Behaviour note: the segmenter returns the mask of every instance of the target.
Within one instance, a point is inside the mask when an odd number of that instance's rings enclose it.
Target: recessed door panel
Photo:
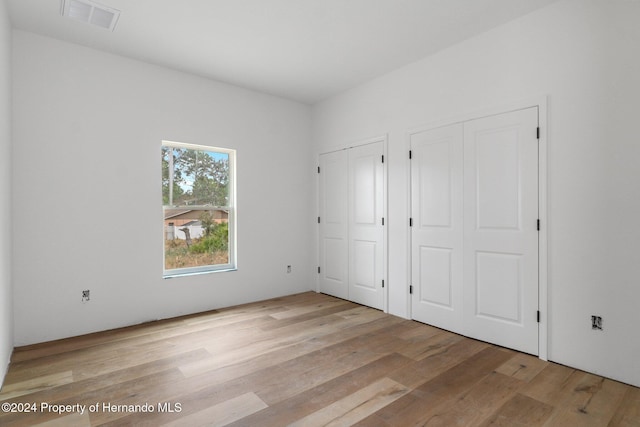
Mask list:
[[[439,227],[450,228],[452,224],[452,173],[456,170],[452,166],[454,150],[448,137],[432,143],[417,146],[414,150],[416,163],[420,164],[418,181],[420,196],[419,227]]]
[[[519,229],[521,216],[520,208],[521,188],[520,181],[521,171],[518,126],[507,127],[476,132],[474,137],[476,181],[477,225],[477,229]]]
[[[452,249],[434,248],[432,247],[420,246],[420,275],[419,298],[421,303],[431,304],[451,310],[453,309],[452,302],[453,285],[452,280]]]
[[[323,275],[325,279],[341,284],[345,284],[347,279],[345,275],[347,272],[344,266],[344,260],[342,259],[347,243],[346,239],[336,238],[324,238],[323,246],[324,248],[323,254],[325,262],[324,269],[325,270]]]
[[[323,158],[322,165],[323,174],[320,176],[323,180],[324,197],[323,201],[324,203],[322,215],[325,224],[333,224],[344,227],[347,215],[346,172],[346,163],[341,159],[336,158],[332,155],[324,155],[333,157]]]
[[[375,225],[376,215],[376,175],[376,169],[382,158],[369,154],[367,155],[359,156],[354,159],[352,163],[353,167],[350,172],[353,174],[353,191],[354,203],[352,204],[354,212],[353,220],[355,224],[362,225]],[[350,151],[350,155],[356,154]]]
[[[476,252],[476,315],[485,317],[490,319],[509,322],[522,325],[522,294],[523,282],[521,262],[523,255],[485,252]]]
[[[376,266],[376,254],[377,250],[375,241],[368,241],[354,240],[353,242],[354,272],[353,285],[357,287],[362,287],[371,290],[375,290],[376,288],[375,278]]]

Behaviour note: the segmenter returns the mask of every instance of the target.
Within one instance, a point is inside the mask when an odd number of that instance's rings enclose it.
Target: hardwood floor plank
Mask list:
[[[288,319],[294,317],[298,317],[327,309],[340,308],[338,311],[342,311],[346,305],[352,306],[352,303],[340,300],[330,300],[294,308],[289,308],[286,310],[270,314],[271,317],[278,320]]]
[[[33,376],[44,376],[68,370],[73,370],[76,380],[81,380],[93,376],[99,375],[128,366],[135,366],[144,362],[141,358],[153,359],[157,360],[197,349],[216,339],[222,339],[229,334],[235,335],[236,339],[247,334],[246,330],[254,330],[256,325],[261,324],[261,320],[252,319],[235,325],[233,332],[229,332],[229,325],[205,328],[197,327],[195,331],[191,328],[184,328],[181,335],[177,330],[170,333],[153,334],[144,334],[136,338],[118,339],[114,342],[107,342],[101,345],[91,345],[86,348],[81,348],[65,353],[56,353],[38,360],[34,360],[12,363],[12,370],[7,374],[6,383],[12,383],[22,381]],[[112,359],[118,359],[118,364],[108,363]],[[80,337],[78,341],[83,341],[84,337]],[[58,345],[53,341],[52,346]]]
[[[260,327],[263,331],[267,331],[284,327],[317,317],[319,317],[334,314],[338,314],[349,308],[354,306],[355,304],[344,301],[339,301],[339,303],[327,306],[317,310],[307,310],[303,313],[285,317],[274,322],[266,323]],[[271,316],[275,321],[275,317]]]
[[[293,389],[299,390],[311,387],[317,382],[324,381],[328,378],[334,377],[339,374],[329,369],[322,372],[320,376],[311,376],[309,381],[316,381],[312,383],[299,380],[298,372],[291,372],[290,367],[273,366],[255,373],[247,375],[232,381],[220,382],[215,376],[215,372],[209,373],[205,376],[198,376],[188,383],[190,389],[194,391],[188,395],[183,395],[182,401],[187,410],[202,401],[208,404],[215,404],[226,399],[229,394],[233,395],[243,393],[254,389],[262,398],[262,394],[268,395],[269,399],[282,398],[280,394],[289,395]],[[359,353],[347,352],[346,360],[338,360],[337,366],[359,366],[367,361],[358,356],[367,350],[362,348]],[[327,364],[335,362],[335,359],[324,358]],[[289,385],[280,391],[279,384]],[[379,358],[380,355],[370,354],[371,358]],[[182,387],[183,382],[181,381],[176,385]],[[391,362],[390,367],[396,366]],[[277,387],[272,391],[270,387]],[[169,395],[163,398],[168,399]]]
[[[154,335],[155,339],[168,336],[178,336],[186,333],[213,327],[221,327],[249,320],[283,310],[285,306],[281,303],[292,305],[307,302],[312,304],[331,297],[306,292],[299,294],[231,307],[225,308],[168,319],[84,335],[80,337],[74,337],[16,348],[12,356],[12,362],[19,362],[53,355],[100,345],[117,343],[121,341],[135,339],[141,343],[140,337]],[[260,321],[264,324],[265,320]]]
[[[398,350],[399,353],[418,361],[425,359],[439,353],[451,345],[463,340],[462,336],[447,332],[442,332],[424,340],[418,340],[413,339]]]
[[[140,336],[147,335],[180,327],[180,321],[172,319],[167,321],[162,321],[146,324],[137,325],[126,328],[107,331],[84,335],[81,339],[74,337],[16,348],[12,356],[12,363],[22,362],[74,351],[91,347],[107,343],[110,344],[125,339],[136,338]]]
[[[423,424],[430,427],[441,426],[455,426],[459,425],[476,426],[480,424],[494,413],[512,397],[522,385],[522,381],[493,371],[460,397],[441,406],[432,417]]]
[[[443,331],[439,331],[438,333],[424,337],[413,337],[409,339],[405,339],[406,344],[397,351],[400,353],[415,360],[421,360],[433,354],[440,349],[448,346],[458,341],[462,340],[463,337],[458,335]]]
[[[267,406],[258,396],[253,393],[246,393],[190,415],[162,425],[169,427],[187,426],[194,427],[206,426],[209,427],[221,427],[243,418],[267,407]]]
[[[197,360],[208,354],[205,350],[201,349],[202,350],[190,352],[161,360],[147,363],[131,368],[126,368],[106,374],[79,381],[41,390],[28,395],[31,401],[42,402],[70,401],[76,396],[85,394],[94,390],[100,390],[115,384],[121,384],[156,373],[176,368],[178,364],[183,363],[189,360]],[[19,397],[7,400],[10,402],[23,402],[24,398]]]
[[[211,364],[217,368],[253,358],[253,357],[291,346],[315,337],[338,330],[345,320],[336,316],[330,315],[281,328],[282,333],[277,333],[273,331],[263,333],[259,335],[254,335],[250,342],[240,344],[235,337],[231,336],[228,342],[221,340],[205,348],[212,354]]]
[[[529,354],[518,353],[495,371],[513,377],[528,382],[537,376],[547,365],[547,363],[534,356],[528,355]]]
[[[465,360],[416,388],[408,395],[380,410],[380,416],[391,425],[412,425],[425,422],[433,416],[440,409],[441,405],[445,405],[463,394],[465,390],[472,387],[512,356],[495,347],[488,347],[478,353],[474,356]],[[409,405],[402,401],[406,398],[409,400]]]
[[[279,378],[277,382],[259,388],[257,392],[267,403],[273,404],[288,398],[353,371],[379,359],[380,353],[364,345],[360,348],[355,347],[351,350],[347,350],[342,356],[335,355],[325,356],[323,361],[314,365],[291,363],[280,367],[290,380],[283,381]],[[372,345],[381,344],[383,339],[393,340],[393,337],[384,336],[377,340],[371,339]],[[309,369],[309,365],[314,367]]]
[[[238,396],[253,392],[254,387],[262,382],[272,382],[284,373],[279,369],[266,369],[257,373],[226,382],[218,382],[208,374],[201,376],[179,380],[172,384],[170,388],[165,388],[163,396],[156,395],[156,401],[161,402],[180,403],[181,407],[180,413],[157,412],[150,414],[142,414],[138,413],[128,414],[121,418],[111,418],[101,424],[97,423],[95,425],[144,425],[155,426],[174,421],[200,412],[229,400],[230,396]]]
[[[289,427],[322,426],[350,426],[399,398],[410,390],[398,383],[387,378],[383,378],[341,399],[290,424]]]
[[[232,424],[234,426],[251,426],[255,425],[266,426],[285,426],[341,399],[374,382],[388,373],[408,363],[410,359],[397,354],[390,354],[362,367],[273,405],[251,416]]]
[[[8,400],[17,397],[33,393],[73,382],[73,376],[72,371],[64,371],[57,373],[33,378],[19,382],[9,383],[5,385],[0,393],[0,400]]]
[[[581,380],[576,386],[567,405],[557,409],[546,425],[549,426],[575,426],[582,427],[608,425],[614,415],[617,408],[623,400],[626,388],[623,384],[609,380],[590,374],[584,374]]]
[[[506,427],[531,427],[542,426],[552,413],[554,407],[524,395],[516,394],[507,402],[492,416],[485,422],[479,425],[482,427],[489,426]]]
[[[430,427],[473,426],[479,425],[505,403],[522,385],[522,381],[496,372],[492,372],[467,392],[456,399],[451,400],[438,408],[431,417],[419,424]],[[391,425],[376,415],[354,425],[359,427],[381,425]]]
[[[468,338],[322,294],[310,292],[233,307],[16,349],[0,395],[0,403],[17,403],[96,405],[93,411],[77,413],[0,411],[0,426],[64,425],[120,426],[199,425],[263,426],[308,425],[348,425],[384,427],[420,425],[433,426],[597,426],[640,427],[640,392],[638,388]],[[145,403],[154,408],[153,412],[140,410]]]
[[[412,320],[413,328],[406,331],[400,334],[398,337],[409,342],[424,341],[428,340],[433,337],[440,334],[449,332],[432,326],[414,321]]]
[[[402,320],[388,316],[325,335],[321,337],[316,337],[288,347],[278,349],[264,354],[258,355],[248,360],[244,360],[230,365],[219,367],[209,358],[201,363],[186,364],[180,367],[181,371],[187,378],[209,372],[213,374],[217,382],[223,382],[238,378],[294,359],[301,358],[299,362],[313,367],[317,363],[314,359],[319,357],[333,359],[341,343],[350,344],[346,343],[355,338],[359,338],[377,330],[387,328]],[[302,357],[321,350],[321,352],[309,358]]]
[[[422,354],[423,358],[408,365],[390,374],[390,378],[410,388],[415,388],[434,378],[449,369],[462,362],[468,358],[489,347],[486,343],[468,339],[459,339],[460,337],[454,334],[449,334],[450,339],[448,340],[434,342],[430,349]]]
[[[601,379],[581,371],[573,370],[571,374],[558,388],[554,390],[548,389],[546,395],[541,396],[539,400],[556,408],[553,413],[549,421],[549,425],[556,424],[555,420],[562,417],[567,408],[572,408],[576,411],[587,403],[591,396],[591,394],[584,392],[591,387],[597,387],[597,384]]]
[[[89,427],[91,426],[89,414],[87,413],[82,414],[78,413],[65,416],[46,422],[33,425],[35,427]]]
[[[143,405],[148,404],[154,406],[162,402],[173,402],[176,397],[185,392],[185,384],[179,382],[183,378],[177,369],[172,369],[143,377],[84,393],[71,402],[89,405],[99,402],[101,406],[106,402],[108,406],[133,405]],[[90,414],[92,425],[99,425],[106,422],[120,419],[128,415],[128,411],[116,410],[101,410]]]
[[[232,335],[228,338],[230,342],[225,343],[222,339],[216,343],[216,347],[206,347],[212,356],[207,360],[181,367],[181,371],[188,377],[219,369],[226,366],[253,359],[259,356],[295,346],[305,341],[321,339],[321,337],[384,317],[383,313],[371,309],[367,312],[345,318],[341,316],[333,315],[325,316],[317,319],[309,320],[275,330],[266,332],[257,336],[253,335],[253,340],[241,341]]]
[[[616,410],[616,412],[609,423],[609,427],[640,427],[640,388],[626,387],[625,395],[622,401]]]

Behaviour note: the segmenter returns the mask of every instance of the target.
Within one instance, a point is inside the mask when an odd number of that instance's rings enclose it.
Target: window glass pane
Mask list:
[[[164,250],[165,270],[221,265],[229,264],[229,210],[215,209],[208,210],[181,208],[164,208],[165,245]]]
[[[229,153],[162,146],[162,163],[163,205],[168,206],[229,206]]]

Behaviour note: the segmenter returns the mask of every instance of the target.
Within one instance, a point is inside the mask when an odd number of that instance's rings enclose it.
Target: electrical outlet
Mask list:
[[[287,273],[291,273],[292,269],[292,267],[293,266],[289,265],[287,267]]]
[[[602,320],[602,316],[592,315],[591,318],[592,329],[595,330],[603,330]]]
[[[88,302],[90,299],[90,290],[83,290],[82,293],[82,302]]]

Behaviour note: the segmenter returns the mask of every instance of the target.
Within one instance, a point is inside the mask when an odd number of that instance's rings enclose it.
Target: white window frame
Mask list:
[[[174,209],[180,206],[167,206],[162,203],[163,219],[162,217],[163,249],[163,265],[163,278],[169,278],[190,275],[229,271],[233,271],[237,270],[237,247],[236,222],[237,218],[236,207],[236,150],[225,148],[162,140],[162,147],[178,148],[202,151],[223,153],[229,155],[229,204],[226,206],[205,206],[199,205],[189,206],[189,209],[205,211],[219,209],[228,211],[228,232],[229,236],[228,249],[228,263],[193,267],[171,269],[167,270],[165,267],[165,261],[164,238],[165,240],[164,213],[165,209]]]

